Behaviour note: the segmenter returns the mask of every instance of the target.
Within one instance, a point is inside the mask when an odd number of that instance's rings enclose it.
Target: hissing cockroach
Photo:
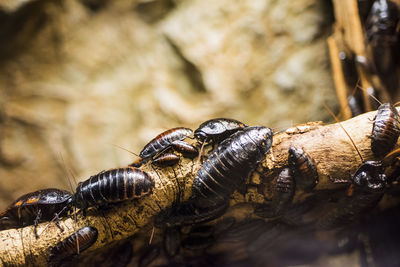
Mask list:
[[[79,254],[87,249],[93,245],[97,240],[98,236],[98,232],[96,228],[87,226],[80,229],[75,233],[63,240],[58,243],[50,251],[49,266],[61,266],[59,265],[66,262],[64,261],[69,261],[74,256]]]
[[[164,234],[163,242],[164,250],[168,256],[172,257],[176,255],[179,251],[181,243],[181,238],[180,227],[172,226],[174,227],[166,227]]]
[[[386,187],[386,183],[387,179],[386,180],[385,170],[386,166],[380,161],[366,161],[361,165],[355,173],[352,178],[352,182],[356,188],[363,191],[377,193],[383,193]]]
[[[272,142],[272,130],[265,127],[248,127],[235,133],[220,143],[216,150],[208,158],[202,165],[195,178],[192,187],[192,200],[196,202],[200,207],[204,207],[220,203],[233,193],[233,191],[243,184],[245,180],[270,149]]]
[[[159,166],[170,166],[174,165],[178,163],[180,159],[180,157],[172,153],[162,153],[162,154],[158,156],[152,160],[152,163]]]
[[[393,71],[396,67],[398,55],[398,49],[399,17],[399,9],[397,5],[394,1],[386,0],[376,0],[373,4],[365,26],[366,28],[366,41],[369,45],[376,71],[385,87],[391,94],[391,96],[396,96],[398,91],[398,77],[396,71]]]
[[[334,207],[325,212],[322,216],[318,218],[316,224],[318,228],[328,229],[350,223],[358,219],[359,215],[372,208],[377,204],[384,194],[387,183],[387,179],[385,173],[385,165],[380,161],[367,161],[362,163],[351,179],[351,182],[353,187],[353,191],[351,195],[344,198]]]
[[[195,131],[194,134],[195,138],[201,142],[205,142],[211,140],[217,142],[222,140],[230,135],[235,132],[248,126],[247,125],[239,121],[233,119],[223,118],[215,118],[217,119],[212,119],[202,123]]]
[[[166,131],[158,135],[147,144],[140,153],[139,156],[144,160],[149,159],[165,150],[170,147],[176,141],[181,141],[191,135],[193,131],[191,129],[182,127],[176,127],[178,128],[173,128]]]
[[[273,198],[272,203],[275,213],[276,214],[280,214],[291,202],[293,198],[295,192],[296,184],[295,186],[295,181],[289,168],[284,168],[280,173],[276,182],[274,195]]]
[[[118,168],[100,172],[99,174],[92,176],[85,181],[79,183],[73,198],[73,204],[79,208],[84,209],[91,206],[103,206],[111,203],[140,198],[151,193],[154,186],[154,181],[150,175],[139,169],[131,167],[127,167],[125,168]]]
[[[384,103],[379,107],[376,115],[374,119],[373,127],[371,137],[371,149],[376,157],[382,157],[389,153],[394,147],[397,142],[398,138],[400,134],[400,117],[398,112],[396,108],[389,103]]]
[[[288,161],[289,167],[295,180],[296,186],[297,187],[306,192],[311,191],[315,187],[319,180],[318,173],[315,165],[312,161],[310,157],[302,150],[304,149],[293,147],[289,147],[289,156]]]
[[[261,217],[268,218],[274,217],[282,214],[292,201],[294,195],[296,187],[292,172],[289,168],[284,168],[280,173],[278,177],[275,185],[272,199],[270,204],[262,204],[256,205],[254,210],[254,214]]]
[[[189,158],[193,158],[197,156],[198,155],[198,151],[197,148],[190,144],[184,141],[179,140],[172,142],[172,147],[175,151],[179,152],[185,157]]]
[[[51,188],[40,190],[23,195],[14,202],[0,214],[0,230],[24,227],[30,225],[36,225],[34,230],[37,238],[36,228],[39,222],[51,221],[56,215],[62,215],[65,209],[64,209],[72,200],[72,194],[68,191]]]

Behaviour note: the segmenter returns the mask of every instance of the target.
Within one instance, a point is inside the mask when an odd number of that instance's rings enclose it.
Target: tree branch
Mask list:
[[[125,202],[100,209],[90,208],[85,216],[78,212],[77,221],[70,217],[61,219],[60,225],[65,231],[60,231],[54,223],[43,223],[38,226],[38,232],[40,237],[36,239],[33,230],[33,226],[17,229],[4,230],[0,232],[0,262],[3,266],[14,265],[18,266],[27,265],[47,265],[50,249],[62,240],[84,226],[91,226],[98,229],[98,238],[94,245],[87,250],[92,250],[109,245],[112,242],[130,237],[143,228],[149,229],[149,237],[154,215],[161,210],[172,205],[180,189],[184,192],[182,200],[187,200],[191,194],[191,186],[195,176],[196,164],[197,160],[182,159],[179,166],[160,168],[154,167],[149,163],[140,168],[148,173],[155,179],[155,187],[153,193],[138,200]],[[231,207],[239,203],[248,202],[265,203],[271,199],[273,184],[281,168],[287,165],[288,151],[290,146],[301,148],[312,158],[316,165],[319,176],[319,182],[314,191],[330,189],[346,188],[347,185],[337,181],[349,180],[362,162],[346,134],[338,124],[323,125],[318,122],[296,126],[274,136],[272,148],[258,169],[249,180],[249,186],[246,194],[242,195],[236,192],[232,196]],[[373,120],[376,111],[363,114],[341,123],[353,139],[364,160],[374,160],[370,146],[371,142],[370,138]],[[253,190],[251,185],[260,186],[262,190]]]

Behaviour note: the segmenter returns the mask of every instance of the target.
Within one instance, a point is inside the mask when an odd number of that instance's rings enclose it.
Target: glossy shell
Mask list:
[[[60,242],[50,250],[50,256],[49,260],[50,266],[58,266],[65,261],[71,260],[71,257],[77,255],[92,246],[96,241],[98,237],[98,232],[96,228],[87,226],[80,229],[75,233]]]
[[[143,159],[147,159],[152,157],[170,147],[174,141],[183,140],[192,134],[192,130],[188,128],[178,127],[176,128],[170,129],[160,134],[150,141],[143,149],[140,153],[139,156]]]
[[[265,127],[248,127],[233,134],[228,138],[221,142],[217,148],[202,165],[197,174],[194,180],[192,188],[192,199],[201,206],[200,202],[214,204],[227,198],[236,189],[240,186],[254,169],[259,162],[264,159],[265,155],[270,149],[272,142],[272,130]]]
[[[356,187],[356,189],[365,191],[376,192],[383,192],[386,186],[386,175],[384,174],[385,168],[381,161],[367,161],[361,165],[353,176],[353,182]]]
[[[139,169],[132,167],[125,168],[119,168],[101,172],[99,174],[92,176],[87,180],[78,184],[74,198],[74,204],[81,208],[85,208],[89,206],[100,206],[132,199],[136,199],[142,197],[151,193],[154,186],[154,180],[145,172]]]
[[[203,123],[195,130],[194,134],[195,138],[202,142],[208,139],[212,139],[215,141],[220,141],[234,132],[235,132],[248,126],[243,123],[234,119],[222,118],[212,119],[207,121]]]
[[[399,114],[396,108],[389,103],[385,103],[380,106],[375,117],[371,137],[371,149],[376,157],[382,157],[389,153],[394,147],[397,142],[400,132]]]
[[[319,181],[318,173],[315,165],[312,161],[310,157],[300,148],[290,147],[289,152],[289,156],[288,161],[289,167],[295,180],[296,186],[297,187],[307,192],[312,190],[316,186]]]
[[[0,214],[0,230],[22,227],[35,224],[35,220],[39,220],[37,222],[51,221],[54,217],[55,213],[59,212],[72,201],[72,196],[70,192],[53,188],[40,190],[26,194],[20,197],[15,201],[6,209]],[[40,211],[40,217],[37,216]]]

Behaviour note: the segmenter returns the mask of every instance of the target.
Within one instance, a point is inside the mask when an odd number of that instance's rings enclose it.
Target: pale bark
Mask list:
[[[0,232],[0,262],[4,265],[46,265],[49,249],[59,241],[70,235],[82,227],[90,225],[97,228],[99,233],[98,240],[89,250],[95,249],[109,245],[111,242],[127,238],[135,234],[142,228],[151,229],[153,218],[161,209],[168,207],[174,202],[178,192],[178,180],[181,189],[185,191],[183,200],[189,199],[191,192],[191,187],[197,167],[197,159],[192,160],[182,159],[179,166],[169,167],[155,170],[149,163],[140,168],[149,173],[155,180],[156,185],[152,194],[136,201],[129,201],[104,209],[99,210],[94,208],[89,209],[86,218],[79,213],[76,223],[73,218],[66,218],[61,220],[60,225],[65,229],[62,233],[54,223],[43,223],[38,226],[39,239],[35,238],[32,226],[19,229],[13,229]],[[337,124],[323,125],[317,122],[297,126],[289,129],[273,137],[273,145],[266,158],[258,169],[263,175],[255,173],[250,179],[248,183],[265,186],[264,194],[249,192],[244,196],[234,193],[231,208],[236,204],[242,202],[265,202],[270,198],[273,182],[280,169],[287,164],[288,150],[290,146],[300,147],[309,155],[316,164],[319,176],[319,182],[314,191],[326,189],[347,188],[348,184],[337,181],[348,180],[362,162],[351,142],[341,127]],[[373,119],[376,111],[363,114],[341,123],[352,138],[365,161],[374,159],[370,146],[371,142],[370,136],[372,129]]]

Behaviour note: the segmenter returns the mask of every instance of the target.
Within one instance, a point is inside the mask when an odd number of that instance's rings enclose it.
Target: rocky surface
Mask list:
[[[314,0],[288,1],[259,0],[227,1],[196,0],[180,1],[167,0],[145,1],[67,0],[51,1],[39,0],[14,2],[0,0],[0,127],[0,209],[4,208],[13,200],[24,193],[47,187],[69,188],[68,181],[73,173],[77,180],[83,180],[102,170],[128,164],[134,160],[135,156],[115,146],[120,146],[136,153],[151,139],[160,132],[176,126],[195,127],[203,121],[215,117],[232,117],[252,125],[265,125],[279,129],[307,121],[329,119],[328,113],[323,110],[322,103],[327,102],[332,107],[337,105],[330,71],[326,40],[331,28],[331,8],[327,2]]]

